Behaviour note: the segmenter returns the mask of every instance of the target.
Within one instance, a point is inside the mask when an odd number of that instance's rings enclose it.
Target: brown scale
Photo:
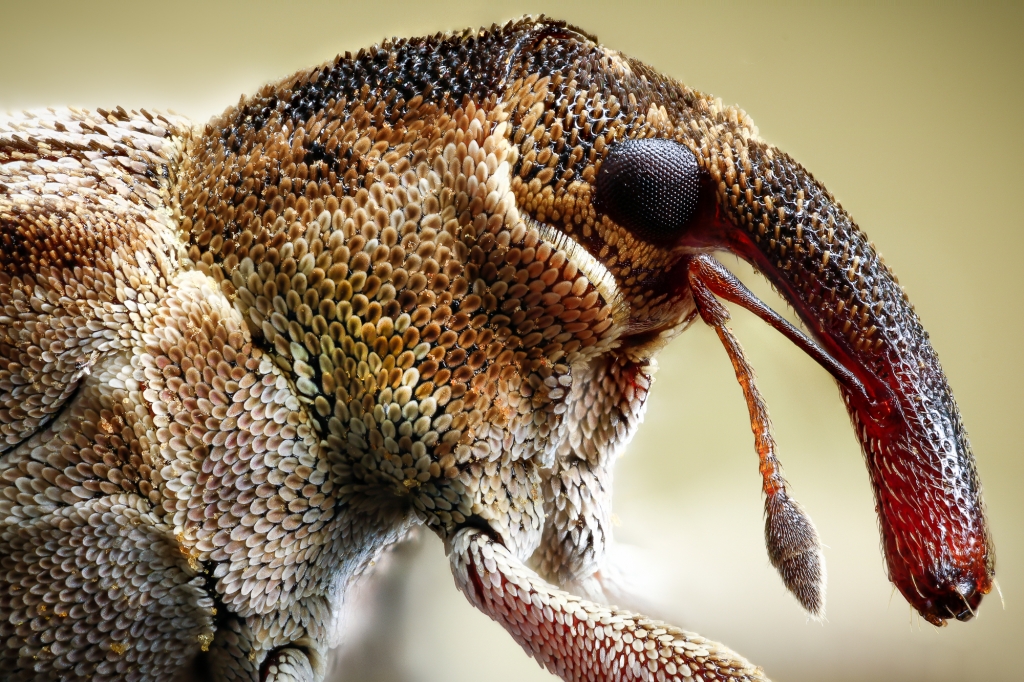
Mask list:
[[[641,421],[658,351],[700,315],[723,339],[747,401],[767,498],[766,540],[771,560],[811,614],[823,613],[823,569],[814,526],[786,492],[765,406],[719,297],[748,308],[785,334],[836,376],[868,453],[893,580],[927,618],[966,617],[990,584],[991,563],[969,447],[941,369],[904,294],[871,245],[830,194],[789,157],[762,141],[747,114],[665,77],[562,22],[528,18],[500,27],[384,43],[303,71],[259,90],[202,127],[143,111],[45,112],[0,119],[0,580],[0,661],[19,679],[43,679],[57,668],[97,679],[162,679],[176,670],[159,651],[202,663],[216,680],[320,680],[329,647],[337,644],[344,589],[418,523],[444,538],[458,586],[552,671],[568,680],[619,677],[764,679],[762,672],[725,648],[668,625],[598,604],[622,595],[611,560],[611,466]],[[688,159],[694,212],[654,234],[596,196],[624,149],[649,149],[648,139]],[[725,249],[752,261],[796,307],[821,347],[761,303],[708,254]],[[908,437],[929,457],[941,446],[916,433],[893,438],[914,410],[948,431],[958,450],[938,454],[945,468],[917,467],[899,452]],[[974,563],[936,550],[935,530],[915,524],[918,497],[950,519],[955,552],[970,544]],[[67,612],[90,642],[64,649],[66,629],[43,612],[85,581],[92,590]],[[111,602],[123,597],[145,625],[122,629]],[[171,605],[166,621],[144,615],[151,588]],[[958,495],[952,507],[938,492],[949,487]],[[941,468],[961,478],[928,478]]]
[[[353,476],[363,485],[389,484],[398,494],[407,495],[431,523],[461,523],[473,508],[452,508],[462,493],[448,494],[436,482],[455,477],[470,461],[504,449],[499,437],[487,438],[486,424],[499,422],[524,399],[520,376],[533,374],[540,390],[552,371],[565,373],[556,360],[592,346],[610,325],[610,310],[589,312],[600,299],[585,281],[569,311],[556,302],[574,291],[577,268],[562,254],[548,261],[551,248],[537,248],[525,226],[505,236],[496,231],[517,218],[512,197],[500,192],[515,156],[499,137],[485,134],[495,124],[471,103],[440,119],[410,147],[398,130],[380,145],[368,115],[357,110],[354,146],[380,161],[361,161],[363,187],[340,199],[333,194],[324,199],[307,183],[308,197],[290,195],[280,216],[273,208],[255,226],[258,237],[243,231],[239,243],[256,243],[257,261],[243,259],[224,290],[236,294],[255,331],[273,350],[279,366],[291,373],[301,394],[317,415],[324,430],[353,441]],[[232,249],[223,265],[196,251],[200,268],[222,280],[236,257],[251,253]],[[505,352],[517,370],[508,380],[507,395],[494,394]],[[220,224],[211,212],[186,200],[184,216],[203,217],[203,225]],[[190,180],[192,202],[212,195]],[[376,401],[372,423],[352,422]],[[567,320],[564,333],[551,328],[554,312]],[[203,231],[196,244],[219,245]],[[540,428],[531,440],[545,439],[550,429]],[[278,186],[287,191],[295,182],[286,176]],[[367,445],[378,453],[368,462],[363,454]],[[522,282],[539,279],[534,293]],[[532,504],[524,499],[517,503],[530,513]],[[549,343],[537,329],[549,329]],[[297,131],[294,138],[314,144]],[[400,299],[395,285],[406,287]],[[339,402],[348,414],[337,415]],[[536,533],[537,520],[526,524]],[[530,450],[514,457],[530,458]],[[315,120],[309,130],[322,129]]]

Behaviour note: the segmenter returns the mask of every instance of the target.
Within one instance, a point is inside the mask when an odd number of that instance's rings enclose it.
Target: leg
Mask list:
[[[322,678],[315,673],[305,653],[300,650],[292,648],[287,648],[273,653],[266,659],[261,667],[261,676],[262,682],[313,682]]]
[[[660,680],[686,681],[715,679],[738,680],[765,680],[763,673],[734,652],[699,636],[627,611],[594,603],[559,590],[544,581],[519,561],[502,546],[475,529],[466,528],[459,531],[450,542],[450,559],[457,586],[476,607],[506,628],[517,642],[546,669],[567,681]]]
[[[257,616],[242,619],[233,614],[219,620],[215,639],[202,663],[203,672],[207,679],[217,682],[316,682],[323,679],[326,652],[319,643],[323,641],[323,618],[328,611],[319,600],[313,600],[313,605],[295,606],[285,612],[280,612],[263,617]]]
[[[620,450],[629,440],[641,420],[644,405],[651,382],[652,367],[623,357],[598,360],[574,379],[564,420],[560,426],[559,446],[552,468],[546,472],[544,486],[545,523],[542,541],[531,562],[542,576],[565,588],[604,602],[609,591],[620,592],[607,563],[607,549],[612,540],[612,468]]]

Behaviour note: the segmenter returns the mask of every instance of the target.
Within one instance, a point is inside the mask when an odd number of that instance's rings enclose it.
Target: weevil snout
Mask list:
[[[946,618],[969,619],[992,584],[994,560],[974,457],[955,400],[931,342],[907,296],[873,246],[836,200],[795,161],[773,149],[756,147],[750,162],[763,170],[761,210],[756,211],[757,201],[728,204],[734,250],[761,270],[792,305],[823,351],[854,378],[836,375],[865,455],[874,490],[890,578],[905,597],[930,623],[941,624]]]
[[[593,185],[593,205],[606,230],[604,243],[631,239],[653,253],[646,268],[629,268],[619,282],[647,285],[629,312],[632,330],[670,327],[681,309],[668,304],[691,296],[704,321],[716,327],[731,356],[750,408],[768,498],[784,487],[769,431],[768,416],[739,345],[725,325],[729,313],[713,300],[719,296],[752,310],[798,344],[836,377],[862,444],[875,493],[891,580],[928,621],[939,624],[946,618],[968,619],[992,584],[993,559],[974,460],[956,405],[933,348],[906,295],[865,235],[827,190],[789,156],[761,140],[743,113],[725,107],[701,116],[701,101],[689,109],[675,108],[679,118],[643,135],[610,143]],[[752,263],[797,311],[813,340],[786,323],[709,256],[715,250],[729,251]],[[769,517],[766,531],[771,555],[790,553],[781,539],[788,535]],[[785,580],[796,593],[806,581]],[[823,575],[816,567],[807,574]],[[766,513],[777,507],[769,501]]]

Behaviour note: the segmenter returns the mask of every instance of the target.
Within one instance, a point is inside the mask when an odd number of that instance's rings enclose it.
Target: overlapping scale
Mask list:
[[[573,613],[520,563],[529,558],[556,583],[586,580],[601,564],[610,533],[610,465],[638,424],[650,382],[652,354],[686,325],[693,311],[668,282],[676,255],[638,240],[592,208],[591,185],[606,151],[621,138],[694,136],[701,165],[731,183],[757,133],[745,115],[660,76],[559,22],[528,18],[499,28],[385,43],[268,85],[204,127],[147,112],[63,110],[0,119],[0,570],[9,592],[0,594],[0,664],[23,679],[76,678],[158,680],[177,673],[197,653],[218,680],[321,676],[328,646],[336,644],[345,588],[416,522],[450,540],[464,525],[485,526],[503,543],[501,572],[488,567],[490,544],[462,544],[455,574],[465,590],[476,576],[498,589],[473,597],[477,605],[515,631],[498,600],[537,616],[502,590],[513,573],[531,598],[560,606],[559,638]],[[682,649],[658,659],[659,671],[685,679],[704,642],[672,632]],[[548,637],[520,641],[545,656],[562,644]],[[633,630],[647,625],[615,612]]]
[[[42,682],[61,678],[102,680],[172,680],[181,662],[197,654],[213,640],[214,603],[203,588],[203,580],[180,552],[167,527],[150,511],[148,503],[136,495],[124,493],[87,500],[17,523],[0,525],[0,612],[6,617],[0,620],[0,660],[5,678],[17,682],[32,680]]]

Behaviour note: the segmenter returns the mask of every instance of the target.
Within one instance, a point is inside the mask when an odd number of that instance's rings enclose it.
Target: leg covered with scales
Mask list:
[[[760,681],[766,680],[762,670],[721,645],[662,622],[575,596],[550,585],[518,560],[502,545],[478,530],[465,528],[450,541],[450,562],[457,585],[471,603],[506,628],[516,641],[545,668],[568,682],[646,680],[682,682],[697,679]]]

